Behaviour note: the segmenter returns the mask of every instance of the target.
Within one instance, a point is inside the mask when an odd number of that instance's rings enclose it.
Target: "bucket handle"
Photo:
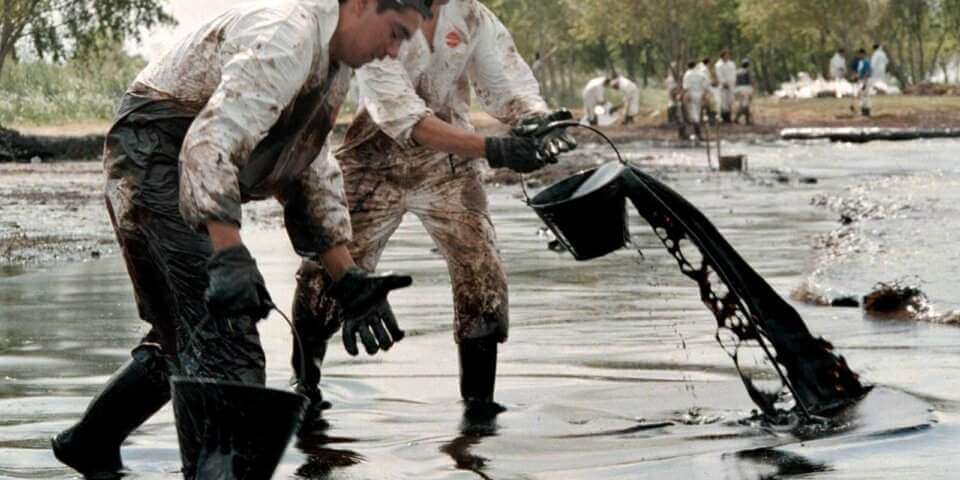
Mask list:
[[[529,135],[535,135],[540,136],[545,135],[555,130],[563,128],[582,128],[593,132],[598,135],[609,144],[615,153],[619,162],[625,165],[627,165],[616,145],[612,140],[601,131],[593,126],[585,125],[575,120],[563,120],[550,123],[542,127]],[[526,185],[526,174],[520,174],[520,185],[526,203],[530,205],[531,200]]]

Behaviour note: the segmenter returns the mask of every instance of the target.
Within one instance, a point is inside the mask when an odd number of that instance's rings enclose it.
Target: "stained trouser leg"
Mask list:
[[[326,355],[328,340],[340,327],[340,318],[334,301],[325,293],[330,280],[319,264],[305,259],[297,273],[297,282],[292,311],[292,319],[297,336],[294,341],[291,361],[295,376],[295,391],[311,399],[300,431],[312,431],[320,419],[322,411],[330,408],[331,404],[325,400],[319,387],[321,376],[320,368]]]
[[[129,220],[136,215],[129,203],[124,200],[129,193],[114,182],[107,185],[106,208],[115,231],[133,287],[140,318],[153,326],[132,354],[132,359],[116,371],[100,393],[92,400],[80,421],[51,440],[52,446],[58,460],[91,478],[111,478],[119,475],[123,467],[120,454],[120,446],[129,435],[170,400],[168,380],[171,367],[175,365],[176,341],[171,295],[162,273],[151,256],[145,239],[139,227]]]
[[[208,311],[204,295],[208,284],[207,263],[213,251],[209,237],[195,232],[178,214],[151,212],[144,214],[144,230],[147,242],[165,275],[175,301],[177,314],[178,356],[181,374],[186,376],[230,381],[265,386],[265,357],[256,324],[258,320],[247,315],[226,317],[212,314]]]
[[[390,237],[399,226],[405,212],[402,190],[386,178],[392,169],[371,167],[383,166],[386,154],[375,148],[363,146],[338,158],[343,173],[346,198],[350,209],[353,238],[348,247],[357,265],[373,272]],[[313,423],[330,404],[323,397],[320,387],[322,364],[327,353],[329,339],[340,329],[341,319],[335,302],[326,292],[331,280],[318,262],[304,259],[297,274],[297,287],[294,297],[293,322],[302,343],[302,347],[295,342],[291,362],[296,375],[296,391],[312,399],[301,432],[308,432],[314,428]]]
[[[454,172],[435,167],[428,178],[416,191],[411,193],[410,208],[421,220],[447,262],[453,288],[455,312],[455,338],[458,344],[460,363],[460,388],[462,398],[469,402],[493,402],[497,357],[497,344],[506,341],[508,334],[508,309],[506,277],[496,248],[495,231],[488,212],[487,198],[476,162],[472,162]]]
[[[241,412],[263,408],[235,389],[219,388],[225,384],[240,384],[260,388],[266,384],[265,357],[256,324],[258,320],[248,315],[224,316],[210,314],[204,296],[208,283],[207,262],[213,251],[209,237],[197,233],[187,225],[178,212],[149,211],[143,214],[143,228],[147,243],[165,276],[176,306],[177,330],[178,373],[194,382],[217,381],[207,390],[211,396],[199,398],[174,389],[173,404],[184,477],[188,479],[199,478],[233,478],[221,460],[233,458],[248,460],[259,457],[250,449],[253,444],[229,423]],[[206,416],[205,409],[225,413],[234,411],[237,415]],[[278,445],[256,445],[257,451],[273,451]],[[218,455],[210,455],[211,444],[220,449]],[[258,398],[266,398],[266,392],[261,392]],[[268,415],[283,414],[271,410]]]

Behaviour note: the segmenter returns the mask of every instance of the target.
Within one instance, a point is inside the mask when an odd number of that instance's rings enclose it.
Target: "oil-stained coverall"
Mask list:
[[[736,84],[737,66],[732,60],[719,58],[714,67],[719,85],[719,92],[721,108],[720,109],[722,118],[725,123],[730,123],[734,100],[734,91]]]
[[[688,69],[685,73],[682,79],[682,87],[684,92],[683,99],[687,123],[693,124],[698,133],[703,119],[702,114],[704,97],[710,85],[708,76],[704,73],[704,69],[698,65]]]
[[[495,15],[477,0],[452,0],[440,8],[432,44],[421,29],[402,49],[398,59],[374,62],[356,71],[362,106],[336,155],[343,170],[354,235],[349,247],[360,267],[374,270],[383,251],[406,212],[418,216],[447,262],[454,295],[454,336],[461,353],[461,395],[468,401],[472,398],[470,372],[474,353],[468,353],[465,344],[490,341],[479,355],[491,356],[495,367],[497,344],[508,337],[508,305],[506,277],[497,251],[495,234],[481,177],[482,158],[461,158],[418,145],[412,136],[416,126],[430,114],[459,128],[474,131],[470,120],[471,86],[483,108],[498,120],[514,126],[531,117],[549,112],[534,75],[517,51],[509,33]],[[314,262],[305,262],[299,273],[294,315],[298,330],[319,327],[306,337],[307,357],[322,363],[327,340],[338,329],[336,308],[324,292],[325,274]],[[301,391],[317,389],[321,372],[314,362],[307,362],[306,385],[301,385]],[[301,362],[297,351],[292,362],[297,369]]]
[[[633,118],[639,114],[640,106],[640,93],[639,88],[636,83],[622,76],[617,76],[610,84],[611,87],[622,92],[625,110],[624,115],[624,124],[629,124],[633,122]]]
[[[582,93],[584,105],[584,112],[588,122],[592,125],[596,125],[598,120],[596,111],[596,107],[604,105],[605,101],[605,90],[611,81],[605,76],[591,79],[586,85]]]
[[[293,0],[267,6],[238,7],[222,15],[182,40],[141,72],[126,92],[105,144],[106,202],[132,282],[140,317],[151,326],[127,365],[121,368],[93,401],[81,421],[52,440],[57,458],[85,474],[113,473],[120,467],[119,443],[170,399],[169,373],[262,385],[265,381],[265,360],[253,315],[228,315],[210,311],[205,296],[209,281],[208,266],[216,259],[206,228],[207,222],[241,225],[241,206],[245,201],[275,197],[283,204],[287,230],[297,253],[308,258],[351,240],[351,227],[344,195],[342,174],[325,141],[349,86],[352,69],[339,63],[331,64],[329,43],[339,20],[338,0]]]

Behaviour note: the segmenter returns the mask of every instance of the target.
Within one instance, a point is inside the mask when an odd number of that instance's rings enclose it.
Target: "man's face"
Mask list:
[[[344,53],[343,62],[354,68],[358,68],[369,62],[387,57],[397,58],[402,43],[410,38],[420,27],[423,18],[415,9],[409,8],[400,10],[388,9],[377,12],[377,0],[358,0],[352,4],[358,9],[356,28],[351,29],[346,44],[350,46]]]

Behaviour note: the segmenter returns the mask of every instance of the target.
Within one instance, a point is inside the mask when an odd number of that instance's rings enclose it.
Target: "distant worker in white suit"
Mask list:
[[[705,69],[700,67],[696,62],[690,62],[682,80],[684,112],[686,115],[686,124],[693,124],[697,138],[702,138],[701,133],[702,113],[704,97],[710,85],[710,81],[705,73]]]
[[[596,111],[596,107],[604,105],[606,101],[605,96],[605,89],[610,85],[611,81],[607,76],[597,77],[589,81],[583,91],[584,113],[590,125],[597,125],[599,121]]]
[[[847,62],[844,48],[839,48],[831,59],[829,69],[830,78],[834,83],[837,99],[842,97],[842,86],[847,76]]]
[[[734,102],[734,90],[736,85],[737,73],[737,67],[735,62],[731,60],[731,55],[729,50],[724,50],[721,54],[720,58],[716,63],[714,68],[719,86],[718,92],[720,97],[720,110],[723,123],[732,123],[732,109]]]
[[[623,97],[625,111],[624,112],[623,124],[626,125],[632,124],[635,116],[639,114],[640,104],[640,92],[638,86],[632,81],[622,76],[619,76],[610,82],[610,87],[621,92]]]
[[[872,69],[871,83],[875,85],[878,83],[886,84],[886,71],[889,64],[889,59],[881,44],[875,44],[873,53],[870,61]]]

